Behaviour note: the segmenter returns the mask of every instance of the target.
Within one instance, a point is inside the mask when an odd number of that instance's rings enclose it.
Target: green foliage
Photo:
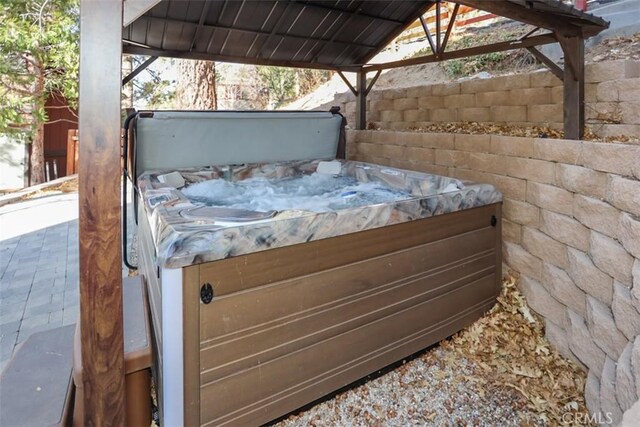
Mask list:
[[[500,52],[495,52],[493,53],[478,55],[461,59],[448,61],[443,64],[448,74],[453,77],[469,76],[477,73],[481,71],[487,71],[500,69],[500,65],[509,55],[508,53]]]
[[[47,120],[44,105],[50,93],[59,92],[75,107],[78,96],[78,83],[79,33],[78,20],[79,10],[77,0],[3,0],[0,4],[0,15],[2,19],[0,26],[0,133],[27,142],[31,140],[40,125]]]
[[[288,99],[292,98],[295,94],[295,70],[290,68],[262,66],[257,68],[258,74],[264,85],[268,88],[270,100],[274,103],[274,107],[278,106]]]
[[[454,60],[446,61],[442,64],[445,70],[451,77],[455,78],[474,75],[481,71],[496,72],[524,67],[533,63],[531,56],[524,50],[515,50],[477,55]],[[450,40],[448,51],[457,50],[511,40],[517,39],[530,29],[526,26],[506,27],[497,24],[484,29],[470,29],[467,35]]]
[[[143,71],[144,77],[139,76],[130,83],[133,85],[133,101],[135,106],[142,101],[146,108],[155,109],[169,108],[176,95],[175,86],[175,82],[162,78],[161,73],[155,70],[151,67],[148,67]],[[132,56],[132,69],[135,69],[148,58],[141,56]],[[169,60],[165,58],[160,58],[156,62],[169,61],[173,65],[175,64],[173,60]]]
[[[274,109],[286,102],[298,96],[304,95],[314,90],[315,88],[329,79],[330,75],[328,71],[305,69],[296,69],[280,67],[257,66],[257,72],[262,82],[269,91],[269,97]]]
[[[443,61],[441,66],[451,78],[456,78],[470,76],[482,71],[495,72],[529,66],[535,62],[533,58],[529,53],[522,50],[515,50],[477,55],[453,60]],[[447,52],[516,39],[523,35],[529,28],[525,26],[508,27],[498,24],[486,28],[468,29],[460,34],[456,34],[450,39],[446,49]],[[414,52],[410,57],[418,57],[432,54],[431,48],[427,47]]]
[[[331,72],[327,70],[303,69],[296,69],[296,76],[298,81],[299,91],[296,95],[301,96],[311,92],[316,89],[319,85],[328,81],[331,76]]]

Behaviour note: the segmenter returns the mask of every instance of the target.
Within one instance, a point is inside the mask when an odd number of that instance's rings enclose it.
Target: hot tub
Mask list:
[[[139,260],[147,281],[154,328],[160,403],[164,425],[257,425],[268,422],[455,333],[478,318],[493,305],[499,291],[501,262],[501,195],[493,186],[358,162],[305,160],[179,169],[172,168],[139,174]]]

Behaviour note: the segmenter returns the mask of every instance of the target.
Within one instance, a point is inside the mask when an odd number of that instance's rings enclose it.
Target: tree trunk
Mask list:
[[[181,60],[179,64],[179,74],[176,91],[176,101],[178,109],[213,110],[217,110],[217,102],[215,78],[216,78],[215,62],[195,60]]]
[[[30,159],[30,185],[36,185],[45,182],[44,133],[44,123],[40,120],[35,121],[36,130],[33,136]],[[35,113],[44,109],[44,93],[45,89],[44,72],[43,68],[39,66],[35,66],[34,71],[36,75],[36,80],[34,86],[34,99],[33,112]]]
[[[34,134],[31,148],[30,161],[31,162],[30,169],[30,185],[36,185],[45,182],[44,153],[44,123],[38,122],[36,130]]]

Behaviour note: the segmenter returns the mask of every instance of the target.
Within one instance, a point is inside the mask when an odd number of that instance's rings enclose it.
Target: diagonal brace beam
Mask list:
[[[123,86],[128,83],[144,70],[150,65],[158,59],[158,57],[156,56],[151,56],[145,61],[141,64],[129,74],[123,78],[122,83]]]
[[[455,23],[455,21],[460,5],[456,3],[453,10],[452,14],[450,15],[448,24],[446,32],[444,38],[440,47],[440,49],[439,53],[444,53],[449,38],[452,30]]]
[[[353,86],[342,72],[343,71],[338,70],[337,72],[338,74],[348,87],[353,94],[357,97],[359,93]]]
[[[564,70],[561,68],[553,61],[545,55],[535,47],[531,46],[526,48],[533,56],[546,66],[547,66],[552,73],[562,81],[564,80]]]
[[[381,70],[377,70],[376,74],[375,75],[367,87],[365,93],[366,97],[369,94],[377,80],[381,74]]]
[[[429,55],[377,64],[372,64],[364,67],[367,71],[388,69],[427,63],[437,62],[445,60],[454,59],[483,54],[510,50],[554,43],[558,41],[553,34],[542,34],[544,35],[534,36],[524,40],[515,40],[468,48],[445,52],[439,55]]]
[[[422,15],[420,17],[420,21],[428,41],[433,54],[437,55],[438,51],[437,50],[433,40],[429,29],[427,23]]]

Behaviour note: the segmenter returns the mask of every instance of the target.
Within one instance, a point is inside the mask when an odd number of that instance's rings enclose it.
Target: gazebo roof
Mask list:
[[[123,30],[123,49],[125,53],[255,64],[330,69],[353,70],[366,64],[408,26],[435,5],[435,1],[413,0],[336,0],[330,1],[314,0],[222,0],[218,1],[184,0],[151,0],[149,9],[137,16],[132,16]],[[558,0],[457,0],[452,3],[469,6],[546,29],[559,34],[585,38],[598,33],[609,26],[606,21],[578,10]]]

